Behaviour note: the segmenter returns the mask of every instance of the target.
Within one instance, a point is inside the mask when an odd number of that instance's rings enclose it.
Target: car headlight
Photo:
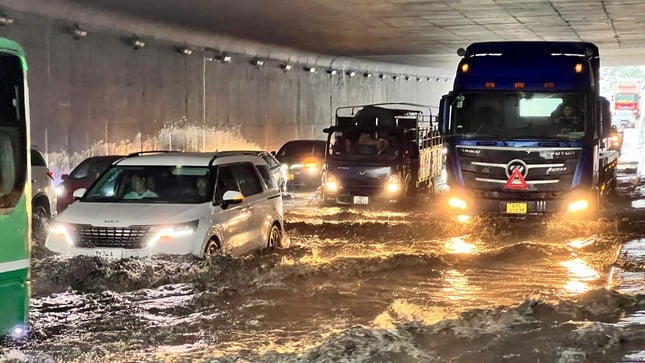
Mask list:
[[[72,236],[71,232],[68,226],[62,223],[54,223],[50,226],[49,231],[49,233],[53,235],[60,236],[62,236],[70,246],[74,246],[74,240]]]
[[[158,227],[158,228],[151,238],[148,240],[147,245],[148,247],[152,247],[158,243],[159,241],[163,241],[171,238],[185,236],[193,234],[197,228],[198,224],[197,220],[191,222],[173,225],[163,225]]]
[[[304,168],[306,172],[312,175],[317,174],[320,172],[320,163],[316,160],[308,160],[303,163]]]
[[[58,196],[62,196],[65,192],[65,187],[62,185],[57,185],[55,189],[55,194]]]

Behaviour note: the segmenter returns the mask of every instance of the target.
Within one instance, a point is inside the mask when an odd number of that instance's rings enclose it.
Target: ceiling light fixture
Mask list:
[[[231,63],[232,61],[232,57],[229,55],[225,53],[221,53],[216,55],[215,55],[214,59],[222,63]]]
[[[10,25],[14,23],[14,19],[10,17],[5,13],[4,12],[0,14],[0,26]]]
[[[372,73],[368,72],[364,72],[366,73],[363,73],[363,76],[367,78],[368,78],[372,77]]]
[[[316,68],[314,67],[310,67],[306,66],[308,67],[303,67],[303,70],[307,72],[312,73],[312,74],[316,72]]]
[[[285,64],[281,64],[280,67],[282,70],[286,72],[292,70],[293,68],[294,67],[290,64],[284,63]]]
[[[260,59],[256,58],[255,58],[250,61],[251,66],[252,65],[253,65],[258,68],[262,67],[264,65],[264,61]]]
[[[77,23],[74,27],[73,32],[73,36],[76,40],[84,38],[87,36],[87,31],[86,31],[78,24]]]
[[[131,41],[132,47],[136,50],[143,48],[146,46],[146,43],[135,36],[136,37],[133,37]]]
[[[193,50],[187,47],[180,47],[178,50],[180,53],[186,56],[188,56],[192,55],[193,51]]]
[[[346,75],[350,77],[354,77],[356,74],[356,72],[354,71],[348,71],[347,70]]]

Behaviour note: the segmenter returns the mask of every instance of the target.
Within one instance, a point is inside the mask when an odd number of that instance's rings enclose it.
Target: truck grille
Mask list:
[[[151,237],[155,230],[154,226],[140,226],[118,227],[100,227],[89,225],[72,225],[73,231],[78,247],[89,248],[102,247],[132,249],[139,249],[144,248],[147,240]]]

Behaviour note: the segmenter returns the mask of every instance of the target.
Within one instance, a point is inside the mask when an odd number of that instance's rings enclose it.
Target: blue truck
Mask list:
[[[578,216],[597,215],[604,199],[615,187],[615,172],[619,152],[609,149],[608,137],[611,127],[610,102],[599,96],[599,51],[595,45],[587,42],[521,42],[488,42],[474,43],[457,52],[462,58],[459,62],[452,91],[442,97],[439,113],[439,126],[445,141],[447,183],[450,191],[442,203],[450,215],[467,217],[478,215],[516,218],[561,214]]]

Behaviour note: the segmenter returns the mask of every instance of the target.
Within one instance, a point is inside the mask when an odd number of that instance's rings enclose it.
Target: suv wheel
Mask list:
[[[50,218],[50,214],[47,209],[47,207],[42,204],[37,204],[32,206],[32,234],[35,239],[44,239],[47,235],[47,231],[49,223]]]
[[[280,247],[281,245],[282,237],[282,233],[278,225],[277,224],[273,224],[269,232],[269,235],[267,244],[267,248],[274,249],[272,248]]]
[[[220,249],[219,243],[218,242],[215,238],[211,238],[207,243],[204,252],[204,257],[209,257],[214,255],[218,253]]]

